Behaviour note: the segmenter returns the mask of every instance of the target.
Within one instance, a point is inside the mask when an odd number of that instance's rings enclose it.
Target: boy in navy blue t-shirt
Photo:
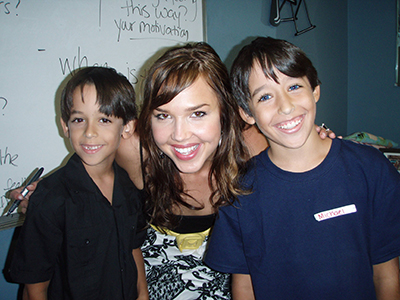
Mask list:
[[[400,175],[385,157],[373,148],[341,140],[320,139],[314,128],[316,104],[320,97],[320,83],[316,71],[311,62],[299,48],[285,41],[268,38],[258,38],[243,48],[234,62],[231,73],[234,93],[241,107],[243,119],[250,124],[256,124],[262,133],[267,137],[270,147],[252,160],[250,172],[244,179],[244,184],[253,191],[249,195],[241,196],[238,203],[221,208],[212,233],[208,251],[205,261],[216,270],[233,274],[232,289],[234,299],[398,299],[400,295],[399,273],[400,237]]]

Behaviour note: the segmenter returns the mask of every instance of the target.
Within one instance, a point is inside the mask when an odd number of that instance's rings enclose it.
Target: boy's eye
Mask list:
[[[112,121],[107,118],[101,118],[100,121],[102,123],[112,123],[110,122]]]
[[[160,120],[164,120],[168,118],[169,116],[168,114],[164,113],[159,113],[161,114],[156,114],[155,117]]]
[[[260,97],[259,102],[264,102],[269,100],[273,97],[272,96],[267,94],[268,95],[264,95]]]
[[[74,118],[74,120],[73,118],[71,122],[74,123],[80,123],[84,121],[84,119],[82,118]]]
[[[291,91],[296,90],[300,88],[300,85],[296,84],[294,85],[289,87],[289,91]]]
[[[198,118],[202,117],[206,115],[206,113],[202,111],[197,111],[193,113],[192,116]]]

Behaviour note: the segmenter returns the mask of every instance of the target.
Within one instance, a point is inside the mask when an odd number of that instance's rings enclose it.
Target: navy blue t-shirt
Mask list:
[[[251,275],[256,299],[376,299],[373,281],[373,265],[385,262],[400,255],[400,175],[385,157],[376,149],[346,141],[334,139],[329,153],[323,162],[314,169],[303,173],[294,173],[281,170],[270,161],[266,150],[252,160],[253,168],[245,178],[245,182],[254,189],[250,195],[240,197],[238,204],[221,208],[212,233],[205,261],[210,267],[222,272]]]

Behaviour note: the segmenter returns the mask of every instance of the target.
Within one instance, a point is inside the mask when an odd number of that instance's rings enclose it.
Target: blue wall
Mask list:
[[[394,86],[395,80],[396,46],[396,0],[364,0],[360,6],[360,1],[352,0],[349,4],[348,15],[348,28],[349,36],[348,49],[349,65],[348,72],[349,76],[348,85],[348,132],[365,131],[388,138],[400,143],[400,128],[399,124],[400,106],[400,87]]]

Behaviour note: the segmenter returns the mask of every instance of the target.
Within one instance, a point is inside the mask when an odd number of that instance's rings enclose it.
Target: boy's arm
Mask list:
[[[374,265],[373,266],[373,277],[377,298],[379,300],[385,300],[400,299],[400,291],[399,268],[399,259],[398,257],[383,263]]]
[[[43,282],[32,284],[25,284],[25,285],[23,293],[23,300],[47,300],[47,291],[50,281],[45,281],[47,282]]]
[[[251,280],[251,276],[248,274],[232,274],[232,296],[233,300],[255,300],[252,283]]]
[[[138,273],[137,287],[138,293],[138,300],[145,300],[149,299],[148,289],[147,284],[145,271],[143,255],[141,250],[142,249],[138,248],[132,250],[132,254],[134,258],[136,265]]]

